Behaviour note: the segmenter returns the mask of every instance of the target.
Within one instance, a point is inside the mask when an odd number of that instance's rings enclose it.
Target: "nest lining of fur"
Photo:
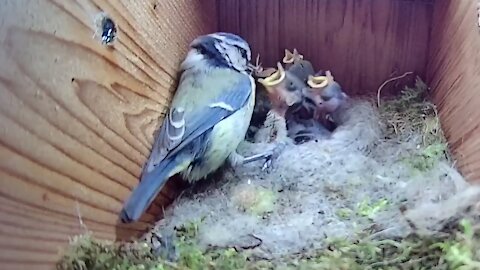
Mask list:
[[[397,99],[384,100],[379,108],[370,100],[355,100],[339,114],[340,124],[330,139],[321,139],[287,147],[275,162],[272,171],[261,171],[261,163],[254,163],[238,168],[225,170],[213,179],[198,183],[174,202],[165,212],[165,216],[145,238],[150,251],[141,265],[147,269],[275,269],[297,269],[301,266],[307,269],[401,269],[401,265],[420,270],[423,264],[442,269],[455,269],[459,266],[478,266],[480,257],[478,253],[478,221],[480,190],[468,184],[453,166],[434,105],[425,99],[427,86],[418,79],[415,87],[405,89]],[[254,143],[246,142],[239,147],[240,154],[248,156],[274,147],[275,143],[258,141]],[[163,239],[173,236],[175,245],[173,249],[152,241],[152,237]],[[87,268],[69,268],[67,263],[63,269],[91,269]],[[70,253],[70,262],[77,258]]]

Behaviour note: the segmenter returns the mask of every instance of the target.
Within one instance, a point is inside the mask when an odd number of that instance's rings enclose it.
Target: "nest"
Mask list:
[[[428,87],[418,79],[414,88],[407,88],[395,99],[383,101],[380,107],[370,100],[354,100],[337,116],[341,123],[329,139],[320,139],[286,147],[269,172],[262,171],[260,163],[254,163],[234,170],[228,169],[211,180],[200,183],[186,192],[166,211],[165,216],[145,238],[153,255],[170,250],[166,255],[157,257],[155,269],[278,269],[282,267],[289,269],[410,269],[450,269],[462,266],[466,269],[476,269],[480,263],[478,236],[480,230],[478,224],[480,188],[469,186],[453,166],[434,106],[424,98]],[[247,155],[275,147],[275,142],[244,142],[239,149],[240,153]],[[164,245],[151,243],[154,236],[161,240],[172,236],[175,248],[169,249]]]

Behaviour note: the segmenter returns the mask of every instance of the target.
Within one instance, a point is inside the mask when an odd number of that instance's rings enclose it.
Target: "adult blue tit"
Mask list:
[[[292,54],[287,48],[285,51],[285,55],[282,61],[285,65],[285,69],[290,73],[298,77],[301,81],[306,83],[309,75],[314,75],[315,73],[313,66],[310,61],[304,59],[304,56],[299,53],[295,48]]]
[[[255,96],[255,83],[249,72],[251,56],[251,50],[248,43],[239,36],[229,33],[219,32],[201,36],[191,42],[189,52],[180,67],[181,74],[177,90],[172,100],[171,106],[155,139],[151,153],[142,173],[141,180],[125,203],[120,215],[121,220],[125,223],[137,221],[146,210],[170,177],[178,173],[186,180],[192,182],[202,179],[216,170],[227,160],[236,165],[245,163],[245,158],[236,153],[236,148],[245,137],[253,111]]]

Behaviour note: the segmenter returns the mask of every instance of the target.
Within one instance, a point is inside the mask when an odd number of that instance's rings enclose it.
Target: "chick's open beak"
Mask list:
[[[329,82],[329,78],[326,76],[314,76],[310,75],[309,74],[307,83],[311,88],[316,89],[320,89],[320,90],[327,86]]]
[[[278,61],[277,65],[278,69],[269,76],[263,79],[261,78],[257,80],[269,91],[275,86],[279,84],[285,79],[286,75],[285,71],[280,63]]]

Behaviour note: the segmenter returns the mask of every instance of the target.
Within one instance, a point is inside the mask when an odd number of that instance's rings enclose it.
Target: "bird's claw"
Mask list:
[[[270,171],[272,167],[272,158],[271,158],[273,156],[271,156],[268,158],[267,158],[263,165],[261,170],[264,171],[270,172]]]
[[[264,163],[262,167],[262,171],[271,172],[274,166],[274,162],[276,161],[283,151],[285,149],[286,145],[285,143],[282,143],[278,145],[273,149],[268,154]]]

